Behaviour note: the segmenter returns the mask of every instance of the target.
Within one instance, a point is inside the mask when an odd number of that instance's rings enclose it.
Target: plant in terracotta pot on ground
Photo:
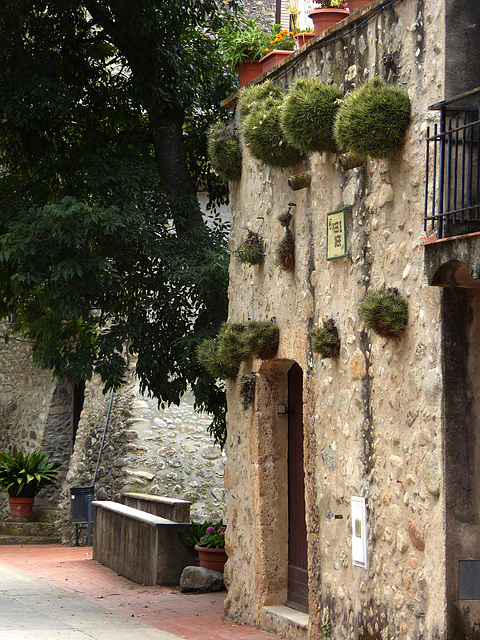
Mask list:
[[[7,452],[0,453],[0,486],[7,491],[10,501],[13,516],[17,515],[23,518],[28,518],[30,512],[24,514],[19,512],[15,513],[12,504],[16,499],[28,499],[30,503],[29,512],[36,496],[42,489],[59,488],[56,480],[57,470],[61,464],[57,462],[50,462],[50,453],[40,450],[27,454],[21,451],[14,456]]]
[[[240,179],[242,167],[242,155],[238,138],[232,133],[224,122],[218,122],[209,129],[208,136],[208,152],[211,164],[215,172],[225,181],[235,181]]]
[[[337,113],[334,126],[334,135],[339,146],[356,153],[361,157],[386,158],[393,156],[402,144],[410,122],[411,112],[410,100],[407,94],[399,88],[386,84],[378,78],[374,78],[346,95]]]
[[[373,330],[381,336],[387,338],[398,339],[407,327],[408,319],[408,303],[406,299],[401,296],[396,288],[389,288],[370,292],[365,295],[360,305],[360,313],[367,327]]]
[[[215,524],[211,524],[207,527],[204,535],[200,539],[197,546],[205,548],[210,548],[221,549],[225,548],[225,533],[226,527],[221,520]]]
[[[333,135],[333,126],[338,107],[338,101],[343,95],[340,89],[331,85],[324,84],[315,79],[302,79],[297,80],[292,91],[285,99],[281,115],[281,124],[287,141],[304,153],[333,151],[336,147]]]

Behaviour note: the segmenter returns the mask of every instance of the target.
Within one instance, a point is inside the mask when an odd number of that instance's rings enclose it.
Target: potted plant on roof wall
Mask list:
[[[272,66],[276,64],[292,53],[296,46],[296,42],[293,31],[285,29],[281,29],[281,25],[274,25],[272,36],[268,44],[264,49],[264,56],[260,60],[263,72],[267,71]]]
[[[43,489],[58,488],[56,480],[57,470],[61,464],[57,462],[50,463],[50,453],[43,451],[36,451],[27,455],[20,450],[14,457],[7,452],[0,453],[0,484],[8,493],[12,518],[15,520],[26,521],[30,516],[35,496]]]
[[[259,60],[265,55],[265,50],[271,38],[269,34],[262,29],[257,20],[250,18],[241,17],[238,21],[229,23],[218,31],[218,45],[224,60],[232,71],[237,70],[240,88],[250,82],[262,73],[262,65]]]
[[[315,35],[319,35],[345,18],[349,15],[348,7],[347,3],[340,0],[314,0],[315,8],[309,15],[309,17],[313,22]]]

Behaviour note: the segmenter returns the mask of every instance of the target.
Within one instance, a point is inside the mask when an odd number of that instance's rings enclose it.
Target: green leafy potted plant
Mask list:
[[[0,453],[0,484],[8,493],[12,518],[16,520],[29,520],[35,496],[43,489],[55,488],[59,487],[56,481],[57,471],[61,464],[57,462],[50,463],[50,453],[41,450],[28,454],[20,451],[14,456],[6,452]]]
[[[268,44],[264,49],[264,55],[260,60],[263,72],[265,72],[271,67],[279,62],[289,55],[296,48],[296,40],[292,31],[285,29],[281,29],[280,25],[274,25],[272,36]]]
[[[257,20],[251,18],[241,17],[236,21],[232,21],[218,31],[218,42],[221,53],[228,66],[232,71],[236,69],[238,73],[240,88],[250,82],[262,73],[262,66],[259,60],[265,55],[264,50],[270,39],[268,34],[261,27]]]
[[[227,557],[225,550],[225,526],[221,520],[218,523],[210,525],[206,529],[205,535],[201,537],[195,549],[198,553],[200,567],[223,573],[225,564]]]
[[[345,18],[349,16],[348,5],[341,0],[313,0],[316,8],[308,15],[314,25],[314,31],[315,35],[319,35]]]

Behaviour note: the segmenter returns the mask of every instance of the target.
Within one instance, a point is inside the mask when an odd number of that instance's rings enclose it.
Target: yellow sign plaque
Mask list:
[[[347,239],[345,219],[345,209],[341,208],[327,214],[327,259],[330,260],[347,256]]]

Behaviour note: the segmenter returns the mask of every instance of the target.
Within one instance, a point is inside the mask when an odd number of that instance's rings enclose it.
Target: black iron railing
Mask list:
[[[425,213],[424,227],[426,232],[430,233],[436,230],[437,238],[450,237],[480,230],[480,178],[479,145],[480,122],[479,117],[480,87],[448,100],[433,105],[428,109],[440,111],[440,122],[427,129]]]

